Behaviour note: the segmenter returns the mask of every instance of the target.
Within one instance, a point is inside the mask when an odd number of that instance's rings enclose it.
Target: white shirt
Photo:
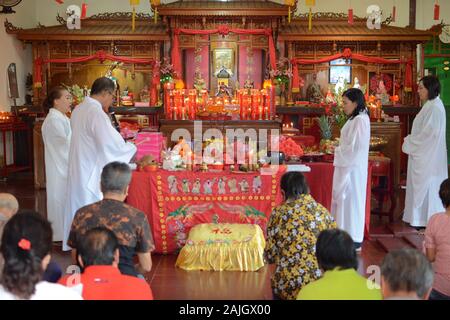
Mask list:
[[[46,178],[47,200],[47,216],[52,225],[53,233],[53,241],[63,241],[63,229],[64,211],[66,200],[66,196],[68,168],[71,133],[70,119],[65,114],[53,108],[51,108],[44,122],[42,128],[42,132],[45,150],[45,166]]]
[[[446,114],[444,106],[440,98],[438,97],[426,102],[414,120],[411,132],[404,140],[402,151],[408,155],[407,187],[406,191],[404,215],[403,220],[417,227],[426,226],[428,221],[433,214],[444,211],[441,201],[438,194],[441,182],[448,178],[446,135]]]
[[[136,152],[136,146],[130,143],[125,142],[123,138],[112,125],[111,121],[107,114],[103,111],[101,104],[97,100],[87,97],[73,112],[71,117],[72,137],[69,158],[69,168],[67,188],[67,198],[64,219],[64,231],[63,250],[67,251],[71,248],[67,246],[67,242],[73,218],[77,210],[84,206],[100,201],[102,197],[100,186],[101,173],[105,165],[111,162],[116,161],[128,163],[132,158]]]
[[[335,149],[333,187],[331,214],[335,218],[338,228],[345,230],[350,234],[354,242],[362,242],[364,238],[364,234],[367,180],[368,170],[368,157],[370,141],[370,120],[368,114],[361,113],[351,120],[347,121],[342,130],[339,146]]]
[[[50,283],[43,281],[37,284],[35,288],[35,293],[31,296],[30,300],[83,300],[82,296],[74,290],[59,284]],[[1,284],[0,286],[0,300],[19,300],[19,298],[15,296],[11,293],[7,291]]]

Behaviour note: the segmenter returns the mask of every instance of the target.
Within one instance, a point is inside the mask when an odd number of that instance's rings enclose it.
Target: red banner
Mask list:
[[[191,228],[197,224],[214,222],[225,223],[259,224],[264,231],[273,208],[282,202],[282,195],[280,191],[280,180],[284,170],[280,169],[276,175],[261,175],[255,172],[245,173],[213,172],[202,173],[189,171],[172,172],[162,170],[154,172],[134,172],[127,202],[131,205],[145,212],[151,225],[157,253],[172,253],[183,247]]]
[[[181,61],[179,45],[179,34],[198,35],[207,35],[219,33],[220,35],[225,36],[230,33],[250,35],[265,35],[268,37],[269,45],[269,56],[271,68],[276,71],[276,53],[274,39],[273,41],[272,29],[247,29],[231,28],[226,25],[221,25],[216,29],[207,30],[189,29],[184,29],[180,28],[175,30],[173,34],[172,44],[171,59],[174,69],[179,78],[182,74],[181,65]]]
[[[354,53],[349,48],[345,48],[342,53],[338,53],[327,57],[315,60],[309,59],[297,59],[295,58],[291,60],[293,67],[293,73],[292,88],[298,88],[299,84],[299,79],[298,64],[302,65],[319,64],[329,62],[338,59],[343,58],[348,59],[352,59],[365,62],[377,64],[406,64],[405,75],[405,89],[412,89],[413,84],[412,73],[412,68],[414,61],[413,59],[403,59],[393,60],[376,57],[372,57]]]

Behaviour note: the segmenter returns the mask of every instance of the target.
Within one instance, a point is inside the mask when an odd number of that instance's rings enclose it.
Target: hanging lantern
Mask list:
[[[130,4],[133,8],[132,9],[132,29],[133,33],[135,31],[136,21],[136,6],[140,4],[140,0],[130,0]]]

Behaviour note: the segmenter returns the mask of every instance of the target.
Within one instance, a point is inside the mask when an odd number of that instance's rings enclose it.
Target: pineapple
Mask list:
[[[332,122],[329,116],[324,115],[319,118],[318,117],[318,122],[321,133],[322,140],[330,140],[332,137]]]
[[[330,153],[330,146],[332,143],[332,118],[328,116],[325,115],[318,118],[318,122],[320,129],[322,138],[320,142],[319,148],[321,152],[328,153]]]

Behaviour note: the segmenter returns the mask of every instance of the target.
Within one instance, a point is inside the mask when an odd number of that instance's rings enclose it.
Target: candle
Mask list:
[[[263,113],[263,107],[261,106],[259,106],[259,120],[264,120],[262,119]]]
[[[268,108],[266,105],[265,110],[265,120],[269,120],[269,117]]]

